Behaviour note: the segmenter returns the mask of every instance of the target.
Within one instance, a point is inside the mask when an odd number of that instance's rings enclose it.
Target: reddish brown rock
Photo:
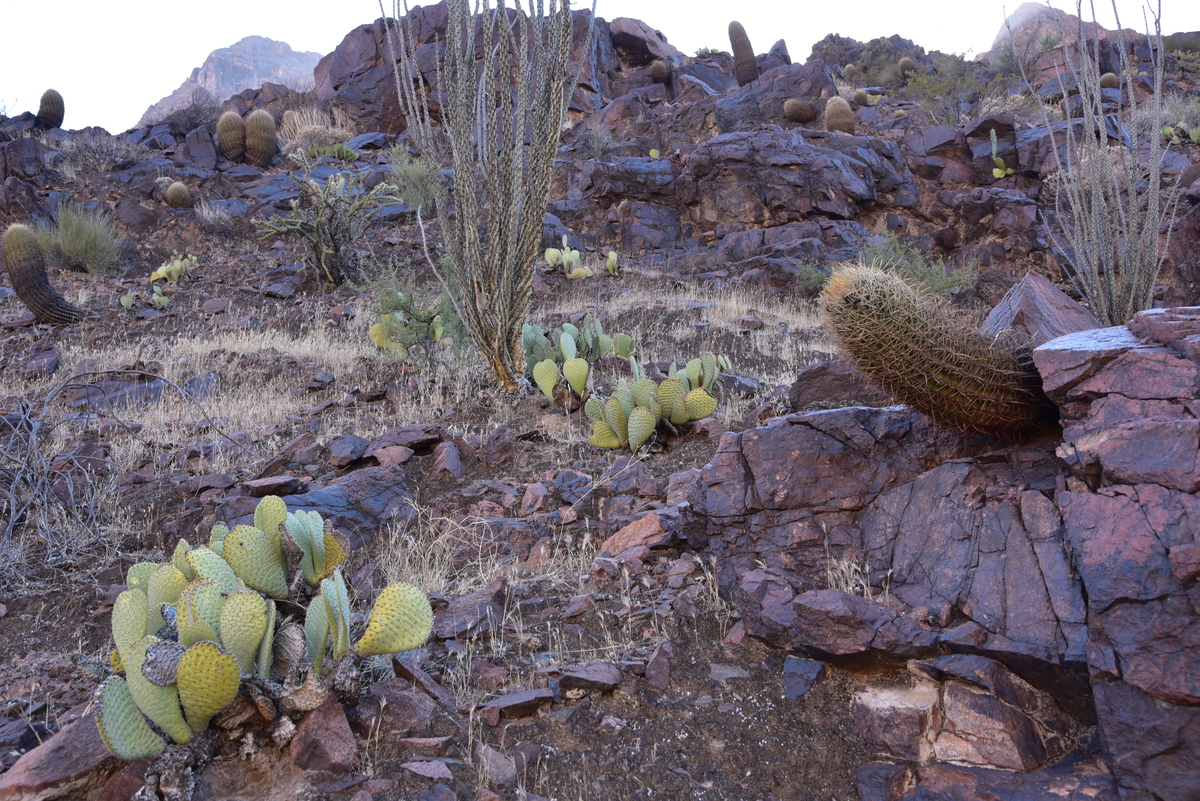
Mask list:
[[[503,577],[499,577],[485,587],[471,594],[454,599],[448,606],[434,614],[434,635],[441,639],[460,639],[475,636],[499,626],[502,621],[509,586]]]
[[[437,704],[424,694],[412,690],[408,683],[399,679],[374,682],[361,699],[349,720],[351,727],[362,737],[389,735],[404,737],[427,732],[438,709]]]
[[[933,757],[934,742],[941,724],[941,702],[937,684],[926,681],[919,681],[911,687],[871,687],[855,694],[851,708],[852,716],[859,733],[869,745],[884,755],[924,763]]]
[[[1009,332],[1035,347],[1064,335],[1103,327],[1093,314],[1071,298],[1038,273],[1030,271],[1018,284],[1008,291],[981,325],[981,332],[990,336],[997,336]]]
[[[142,788],[145,782],[146,773],[150,763],[146,759],[127,764],[119,771],[110,777],[101,789],[95,801],[130,801],[136,792]]]
[[[301,722],[289,748],[290,757],[295,764],[306,770],[326,771],[336,774],[346,774],[358,765],[357,745],[344,709],[334,698],[330,697],[324,704],[306,715]]]
[[[364,439],[355,435],[344,435],[333,439],[328,443],[330,464],[338,468],[344,468],[362,457],[371,443]]]
[[[591,692],[610,692],[621,683],[623,675],[617,666],[607,663],[594,663],[586,666],[563,668],[558,680],[560,690],[567,698],[575,698]]]
[[[633,67],[641,67],[656,59],[669,59],[673,57],[683,57],[682,53],[668,42],[661,32],[655,30],[640,20],[620,16],[609,23],[609,30],[611,42],[624,63]]]
[[[662,517],[654,513],[649,513],[624,527],[602,543],[599,549],[617,555],[629,549],[640,546],[651,548],[668,546],[674,542],[673,533],[663,528]]]
[[[264,497],[270,495],[282,496],[292,494],[302,487],[303,483],[300,478],[288,475],[282,475],[250,480],[242,483],[242,488],[253,497]]]
[[[648,686],[660,692],[665,691],[669,685],[670,679],[671,661],[673,657],[673,647],[669,640],[662,640],[655,649],[646,663],[644,675]]]
[[[860,402],[874,404],[884,401],[887,396],[877,388],[864,376],[846,362],[839,360],[814,360],[801,370],[789,391],[788,398],[792,410],[796,411],[811,404],[834,402]]]
[[[101,738],[92,713],[88,712],[36,748],[28,752],[0,777],[0,801],[36,801],[73,795],[81,795],[102,786],[123,764],[108,749]]]
[[[428,473],[432,477],[437,477],[439,473],[444,473],[454,480],[463,480],[466,471],[461,459],[458,448],[453,441],[445,440],[435,446]]]
[[[554,700],[554,692],[549,689],[536,689],[507,694],[489,702],[484,708],[485,717],[492,717],[502,721],[524,717],[535,714],[540,709]],[[488,713],[488,708],[496,709],[495,713]]]

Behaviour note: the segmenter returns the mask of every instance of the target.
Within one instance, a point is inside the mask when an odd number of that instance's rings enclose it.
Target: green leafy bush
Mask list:
[[[416,158],[404,147],[395,147],[390,150],[393,180],[398,198],[405,204],[415,209],[419,207],[423,218],[430,219],[437,215],[429,171],[426,162]]]
[[[70,266],[98,275],[108,275],[115,272],[120,246],[117,230],[111,219],[101,211],[87,209],[77,204],[62,204],[57,210],[54,221],[40,223],[37,230],[38,241],[43,250],[54,255]]]
[[[881,243],[869,245],[862,250],[860,258],[863,263],[897,275],[907,283],[929,294],[938,294],[973,283],[976,277],[977,268],[973,265],[953,268],[941,260],[929,260],[913,242],[904,242],[893,236],[886,236]]]
[[[951,54],[938,57],[934,71],[923,74],[909,74],[907,82],[907,94],[927,110],[936,124],[958,124],[963,116],[972,117],[977,111],[980,103],[987,93],[988,87],[982,76],[982,67],[958,54]]]

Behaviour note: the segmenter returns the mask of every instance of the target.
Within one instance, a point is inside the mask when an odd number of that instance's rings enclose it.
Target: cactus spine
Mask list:
[[[7,265],[13,288],[18,296],[39,322],[58,325],[74,324],[83,318],[82,311],[66,300],[50,285],[45,266],[45,262],[33,231],[23,224],[13,224],[8,228],[0,242],[0,250]]]
[[[752,45],[744,28],[739,21],[731,21],[728,30],[732,48],[735,65],[735,73],[739,86],[745,86],[758,78],[758,70]]]
[[[219,118],[216,129],[217,144],[223,157],[232,162],[241,162],[245,154],[246,144],[246,137],[245,124],[241,116],[233,111],[227,111]]]
[[[968,320],[951,312],[939,300],[921,294],[890,273],[866,266],[847,266],[834,274],[821,295],[821,308],[827,329],[845,356],[888,393],[946,425],[967,431],[1011,436],[1037,427],[1045,421],[1049,405],[1044,396],[1028,350],[983,336]]]
[[[839,96],[829,98],[825,110],[825,127],[827,131],[838,131],[853,135],[855,131],[855,117],[848,102]]]
[[[783,109],[786,117],[794,121],[804,123],[811,121],[815,115],[813,108],[808,102],[794,98],[790,98],[785,101]]]
[[[35,127],[41,130],[48,130],[61,127],[65,113],[64,101],[61,94],[53,89],[47,89],[41,97],[38,111],[35,122]]]
[[[245,150],[247,163],[258,168],[267,168],[279,151],[274,118],[270,113],[262,109],[257,109],[250,114],[245,122]]]

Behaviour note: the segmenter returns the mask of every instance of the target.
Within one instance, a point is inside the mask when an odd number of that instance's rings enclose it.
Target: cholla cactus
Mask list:
[[[331,527],[314,512],[289,513],[281,498],[263,498],[255,513],[255,526],[215,527],[207,546],[193,547],[181,540],[168,564],[139,563],[128,570],[127,587],[114,602],[112,621],[114,674],[96,690],[97,723],[102,739],[113,753],[126,760],[154,757],[167,743],[145,718],[177,743],[186,743],[237,696],[244,679],[253,678],[258,688],[296,711],[309,711],[324,701],[327,691],[300,678],[306,664],[319,673],[330,643],[335,660],[350,651],[355,659],[420,647],[432,629],[432,611],[423,592],[409,584],[393,584],[380,594],[362,639],[350,645],[350,606],[345,581],[337,567],[345,561],[344,550]],[[310,587],[320,581],[320,592],[310,601],[304,627],[279,621],[276,603],[289,595],[286,579],[288,567],[298,567]]]

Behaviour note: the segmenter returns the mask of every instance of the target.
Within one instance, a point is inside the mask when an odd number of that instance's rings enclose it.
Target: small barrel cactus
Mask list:
[[[862,74],[860,69],[855,64],[847,64],[843,71],[847,80],[856,81],[860,78]]]
[[[870,97],[865,89],[859,88],[853,93],[853,102],[860,106],[870,106]]]
[[[227,111],[219,118],[216,129],[217,144],[223,157],[229,161],[237,163],[241,162],[245,154],[245,124],[241,116],[233,111]]]
[[[811,121],[816,116],[813,107],[806,101],[794,98],[790,98],[784,102],[783,108],[785,116],[789,119],[798,122],[805,123]]]
[[[825,127],[827,131],[838,131],[853,135],[855,131],[855,117],[848,101],[838,95],[829,99],[825,109]]]
[[[9,226],[0,241],[0,252],[7,267],[13,287],[19,298],[41,323],[60,325],[72,324],[82,320],[83,312],[64,298],[51,286],[46,271],[45,262],[34,232],[26,225],[16,223]]]
[[[175,181],[170,184],[165,193],[168,205],[172,208],[190,208],[192,205],[192,197],[187,185],[179,181]]]
[[[728,27],[735,65],[735,75],[739,86],[745,86],[758,78],[758,70],[752,45],[742,24],[737,21],[731,21]]]
[[[1102,75],[1099,82],[1100,87],[1106,89],[1117,89],[1120,85],[1120,80],[1116,74],[1110,72]]]
[[[268,167],[279,151],[275,122],[273,116],[268,112],[262,109],[257,109],[248,116],[245,122],[245,150],[247,163],[258,168],[264,168]]]
[[[40,100],[39,108],[36,118],[35,127],[41,130],[47,130],[61,127],[65,114],[64,101],[61,94],[53,89],[47,89],[43,94]]]
[[[908,57],[902,57],[898,63],[898,68],[902,76],[917,72],[917,67],[914,61]]]
[[[668,81],[670,72],[668,65],[660,59],[658,59],[651,63],[651,74],[652,80],[656,83],[665,83]]]

